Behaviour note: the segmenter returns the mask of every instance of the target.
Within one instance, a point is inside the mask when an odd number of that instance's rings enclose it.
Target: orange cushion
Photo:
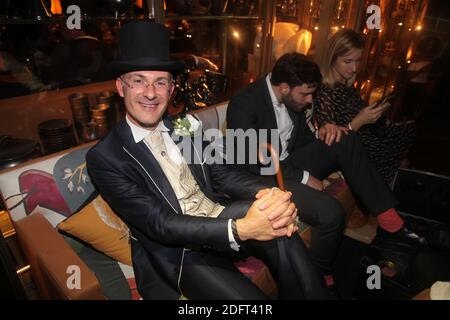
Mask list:
[[[129,230],[125,223],[116,215],[100,195],[79,211],[59,224],[58,228],[92,245],[94,248],[108,256],[125,264],[131,265],[131,248],[129,242]]]

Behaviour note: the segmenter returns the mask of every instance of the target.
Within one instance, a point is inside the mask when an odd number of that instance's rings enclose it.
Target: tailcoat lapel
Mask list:
[[[123,120],[117,125],[116,130],[121,138],[123,148],[146,173],[151,182],[161,194],[161,195],[175,211],[175,212],[180,213],[182,212],[175,193],[163,171],[156,159],[143,141],[136,144],[132,136],[131,130],[127,123]]]

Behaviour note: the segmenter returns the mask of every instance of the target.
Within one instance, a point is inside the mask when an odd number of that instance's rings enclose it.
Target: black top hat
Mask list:
[[[170,61],[169,40],[169,30],[162,25],[154,22],[146,22],[140,21],[138,22],[131,22],[126,24],[120,29],[118,37],[119,41],[119,60],[111,63],[110,67],[114,76],[119,76],[126,73],[134,71],[152,70],[157,71],[167,71],[175,74],[184,69],[184,61]]]

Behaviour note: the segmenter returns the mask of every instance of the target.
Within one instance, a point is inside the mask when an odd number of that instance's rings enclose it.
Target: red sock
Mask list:
[[[327,287],[329,287],[333,285],[334,285],[334,280],[333,275],[329,274],[331,275],[328,275],[324,276],[324,277]]]
[[[404,222],[403,220],[398,214],[394,208],[391,208],[386,211],[378,215],[377,217],[380,227],[387,231],[392,233],[397,231],[403,226]]]

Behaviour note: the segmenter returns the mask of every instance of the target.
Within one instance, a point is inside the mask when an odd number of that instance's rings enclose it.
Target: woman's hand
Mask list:
[[[355,116],[351,122],[351,126],[354,131],[358,131],[361,127],[367,124],[375,123],[391,105],[387,102],[380,105],[375,103],[364,108],[360,110],[360,112]]]

